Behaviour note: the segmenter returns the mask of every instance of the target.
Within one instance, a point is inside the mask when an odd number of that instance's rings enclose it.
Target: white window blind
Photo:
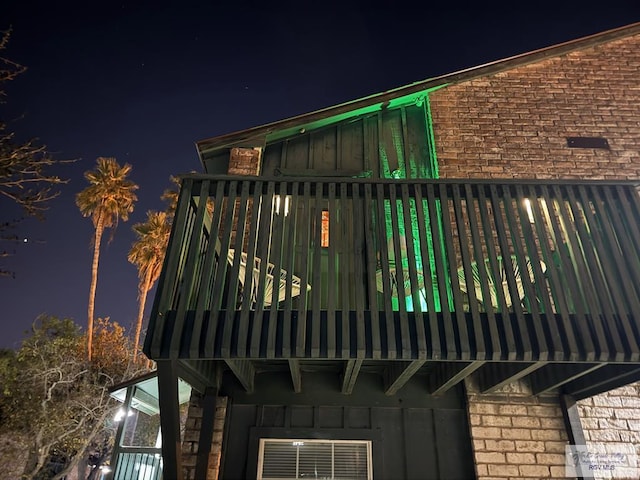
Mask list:
[[[372,480],[371,457],[371,442],[358,440],[315,440],[293,439],[260,439],[258,470],[258,480],[320,479],[325,480]]]

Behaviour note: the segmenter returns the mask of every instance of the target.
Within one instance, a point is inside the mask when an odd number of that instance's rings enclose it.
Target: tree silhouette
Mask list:
[[[170,234],[171,226],[169,215],[165,212],[148,211],[146,222],[135,224],[133,228],[137,238],[128,255],[128,260],[137,267],[139,280],[138,287],[138,297],[139,305],[134,342],[135,349],[134,354],[134,361],[137,357],[138,349],[142,327],[146,300],[149,292],[160,275]]]
[[[91,360],[92,352],[94,311],[100,249],[103,232],[107,228],[115,229],[120,219],[127,222],[129,214],[133,211],[135,202],[137,198],[134,192],[139,186],[127,179],[132,167],[128,163],[120,167],[115,158],[99,157],[97,161],[97,166],[95,170],[84,172],[85,179],[89,182],[89,186],[76,195],[76,203],[83,216],[91,217],[95,230],[93,241],[94,246],[90,289],[88,304],[88,318],[87,349],[89,361]]]

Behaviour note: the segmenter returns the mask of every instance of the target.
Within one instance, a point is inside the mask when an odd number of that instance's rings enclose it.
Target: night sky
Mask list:
[[[51,204],[45,221],[27,220],[16,233],[28,241],[0,246],[16,252],[1,265],[16,272],[16,279],[0,278],[0,348],[16,348],[34,319],[41,313],[72,318],[85,327],[91,262],[92,221],[81,216],[73,199],[86,185],[82,172],[93,169],[97,156],[110,156],[133,165],[132,179],[140,186],[136,208],[129,222],[120,224],[110,245],[103,241],[96,299],[96,316],[109,316],[129,329],[137,313],[137,271],[125,258],[133,240],[132,224],[143,221],[149,209],[165,209],[159,195],[169,186],[169,176],[201,169],[193,142],[301,114],[429,78],[640,21],[640,3],[636,0],[590,4],[579,2],[510,2],[511,7],[479,5],[471,8],[457,1],[417,9],[413,2],[280,2],[276,8],[253,2],[161,2],[139,1],[70,3],[4,0],[0,7],[0,29],[14,28],[11,41],[0,55],[29,67],[27,72],[6,86],[6,103],[0,106],[0,116],[21,139],[38,137],[58,159],[79,159],[75,164],[58,167],[52,172],[70,180]],[[14,217],[17,211],[3,196],[0,200],[0,222]],[[151,309],[153,290],[146,308]]]

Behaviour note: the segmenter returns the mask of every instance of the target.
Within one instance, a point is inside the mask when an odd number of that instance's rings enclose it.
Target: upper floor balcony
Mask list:
[[[374,359],[472,361],[636,362],[640,357],[640,203],[636,183],[439,180],[375,180],[356,178],[269,178],[192,175],[184,179],[163,273],[160,280],[144,351],[152,358],[215,359]]]

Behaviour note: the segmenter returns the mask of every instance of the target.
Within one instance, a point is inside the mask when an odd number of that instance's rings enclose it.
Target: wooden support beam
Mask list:
[[[448,390],[473,373],[485,363],[484,361],[477,361],[473,362],[441,362],[431,371],[428,381],[428,391],[433,395],[439,395],[443,394]]]
[[[496,362],[492,363],[488,363],[476,373],[478,379],[478,383],[481,393],[492,393],[501,388],[526,376],[547,364],[547,362],[536,362],[532,363],[528,362],[509,363],[505,362]]]
[[[252,393],[254,388],[254,384],[255,370],[250,360],[225,359],[225,361],[240,383],[247,393]]]
[[[301,379],[300,361],[297,359],[288,359],[288,362],[292,380],[294,392],[297,393],[301,393],[302,390]]]
[[[163,477],[179,480],[183,480],[183,474],[181,458],[180,414],[179,409],[177,360],[158,360],[157,363],[159,398],[160,416],[160,422],[162,438]]]
[[[606,363],[562,363],[560,364],[550,364],[532,373],[529,378],[532,389],[532,394],[537,395],[542,394],[558,388],[582,376],[590,373],[606,365]]]
[[[410,362],[395,361],[390,364],[386,371],[385,394],[388,395],[394,395],[398,390],[404,386],[409,379],[416,373],[425,362],[425,360],[415,360]]]
[[[362,359],[351,359],[346,362],[343,377],[342,388],[341,390],[343,394],[351,394],[355,385],[360,369],[362,365],[363,361]]]
[[[585,375],[567,384],[563,388],[564,392],[573,396],[577,400],[602,393],[634,382],[640,380],[640,367],[636,364],[625,365],[621,364],[610,364],[587,375]]]
[[[215,386],[216,368],[215,364],[212,365],[209,373],[203,373],[196,362],[181,360],[178,363],[178,375],[185,381],[199,392],[204,393],[207,388]],[[207,362],[216,362],[212,360],[207,360]]]
[[[216,387],[208,388],[204,393],[201,403],[203,411],[199,436],[197,457],[196,459],[195,478],[202,479],[207,478],[207,474],[209,467],[209,460],[215,427],[216,402],[218,391]]]
[[[565,428],[571,445],[586,445],[586,440],[580,419],[580,417],[576,401],[571,395],[560,395],[560,403],[565,423]],[[575,466],[577,475],[580,479],[584,478],[584,473],[582,470],[583,462],[577,462]]]

